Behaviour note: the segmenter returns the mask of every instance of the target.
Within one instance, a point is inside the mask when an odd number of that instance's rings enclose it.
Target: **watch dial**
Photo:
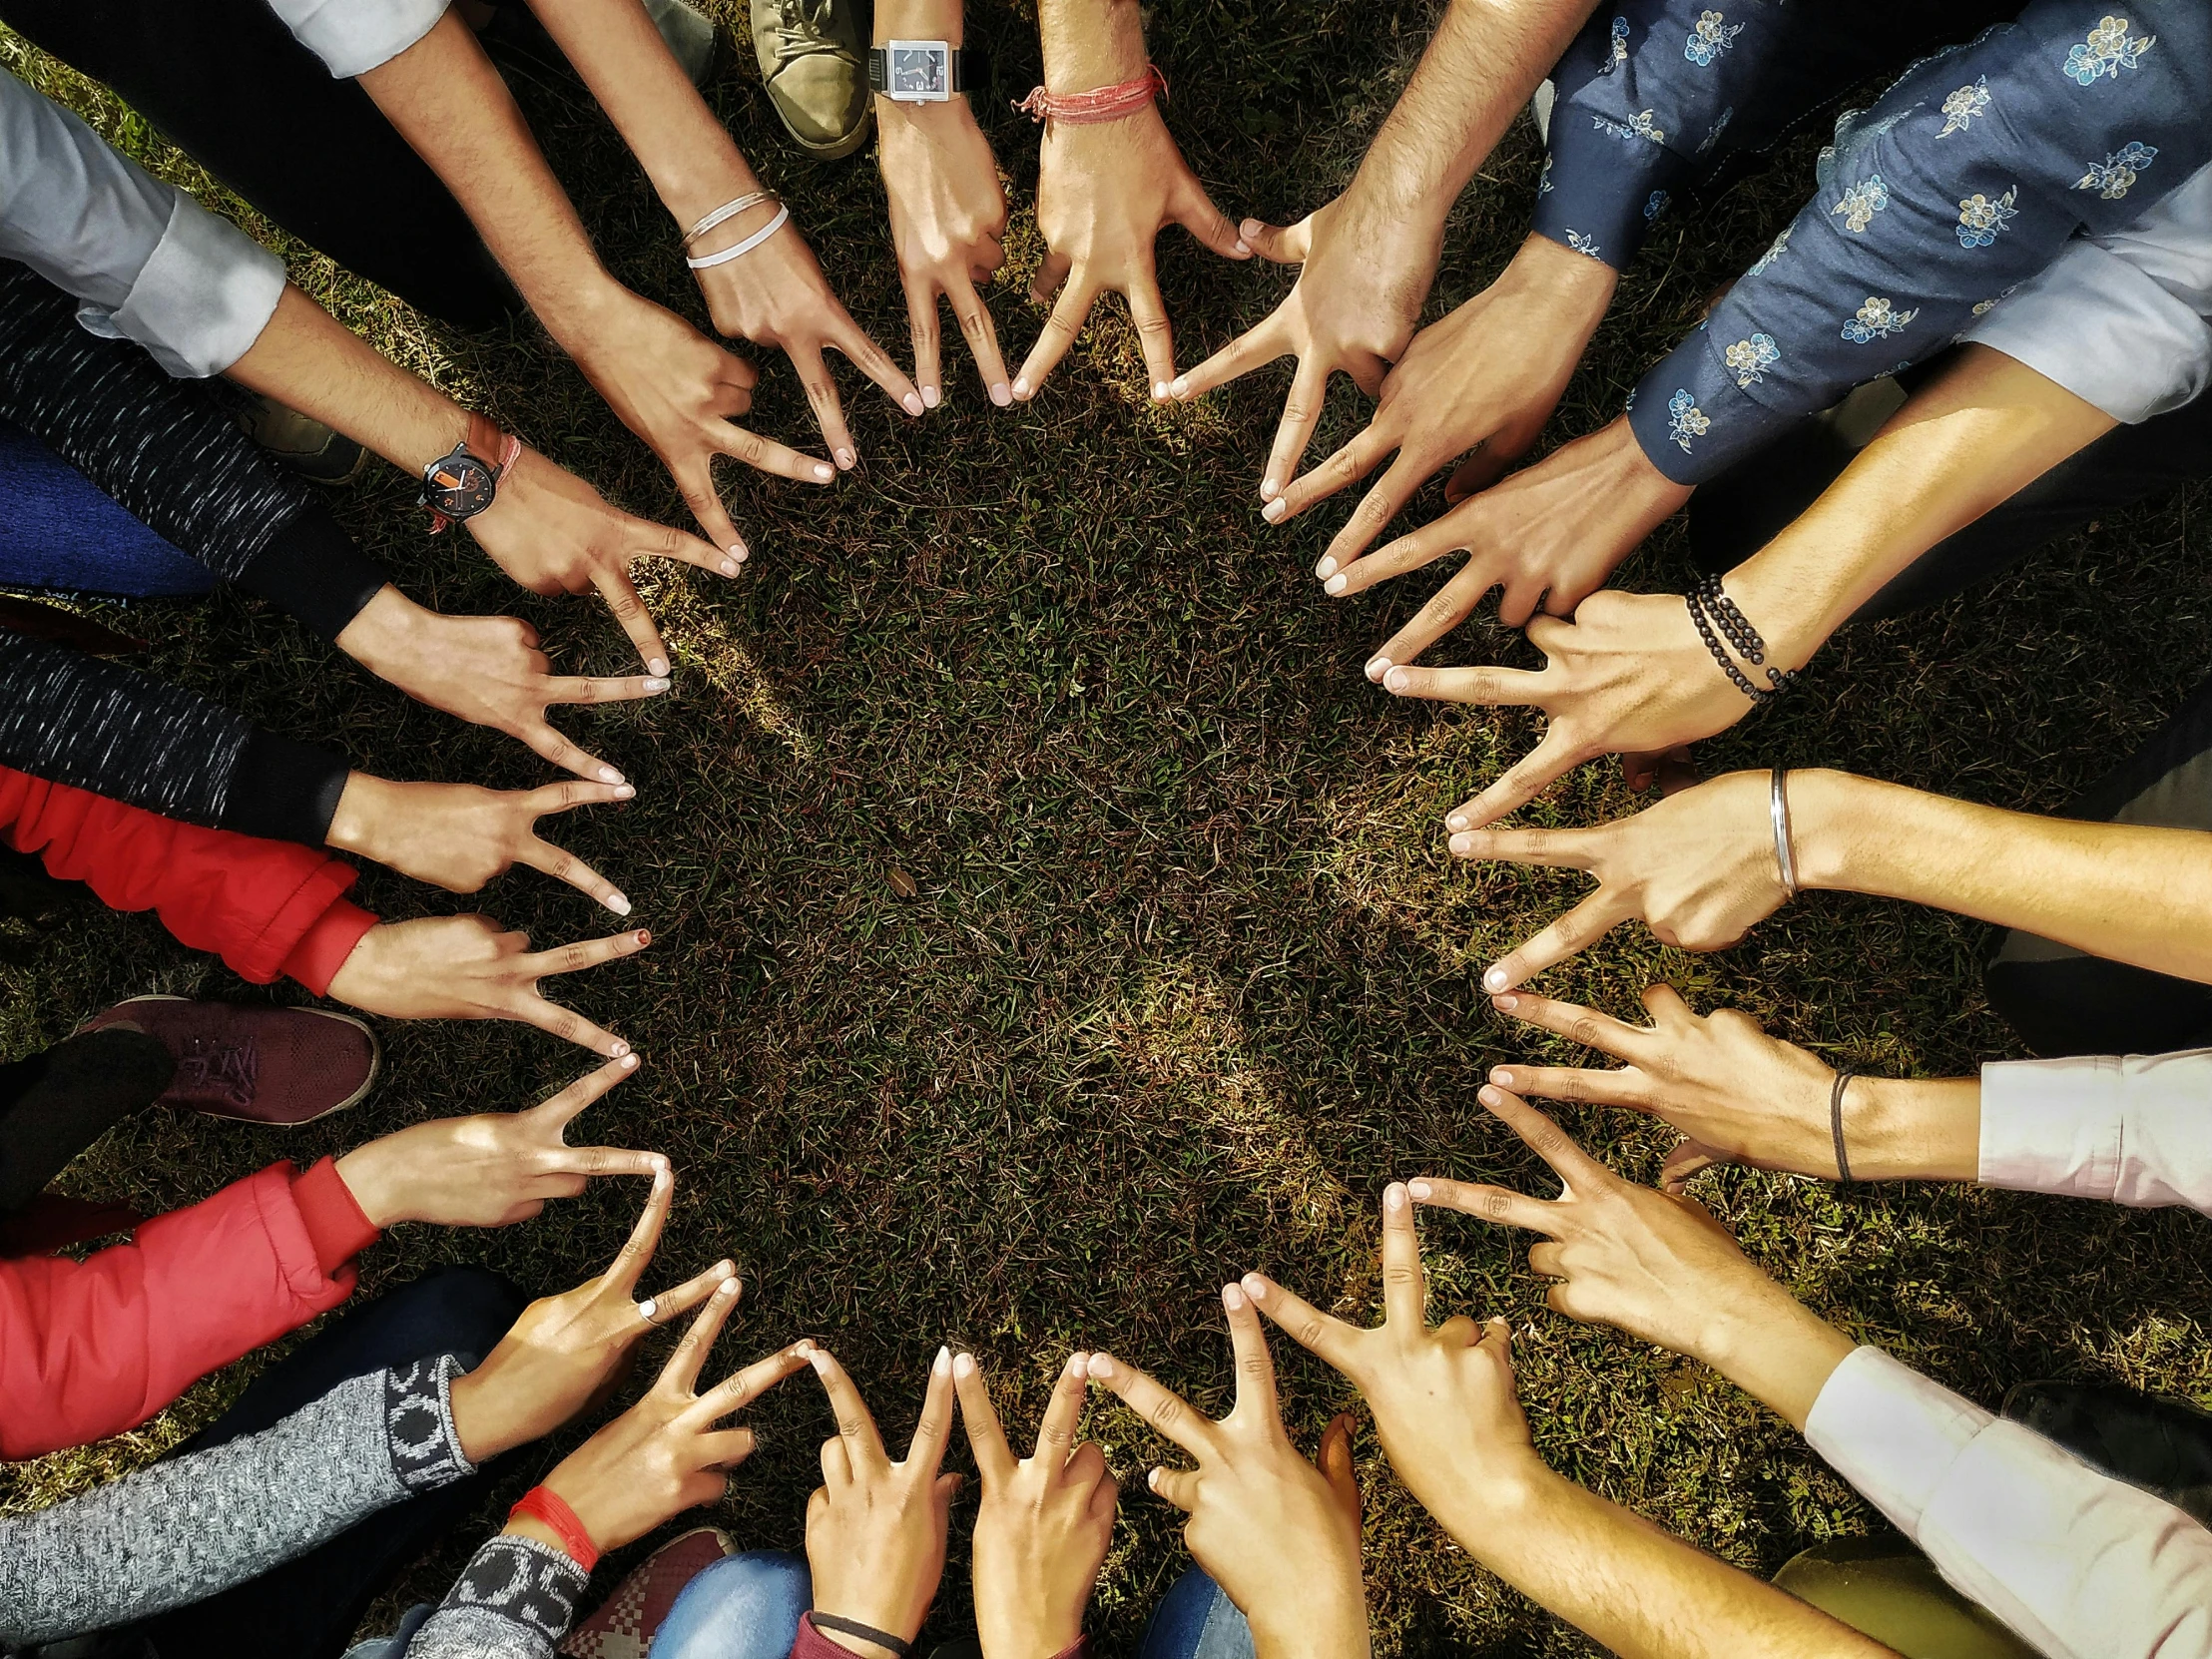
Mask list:
[[[946,94],[948,80],[946,55],[941,48],[902,46],[892,49],[889,84],[892,95],[940,97]]]
[[[463,452],[445,457],[434,465],[425,481],[424,502],[448,519],[461,520],[481,512],[492,503],[495,493],[494,478],[488,465],[472,454]]]

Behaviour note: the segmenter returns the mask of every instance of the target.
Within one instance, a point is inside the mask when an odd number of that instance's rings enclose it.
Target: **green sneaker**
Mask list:
[[[859,0],[748,0],[754,49],[768,95],[779,117],[800,147],[816,159],[832,160],[850,155],[866,141],[873,122],[861,34]]]

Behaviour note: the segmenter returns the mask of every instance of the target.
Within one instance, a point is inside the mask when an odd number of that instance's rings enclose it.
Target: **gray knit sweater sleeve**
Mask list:
[[[472,1473],[451,1420],[450,1383],[459,1366],[444,1356],[349,1380],[265,1431],[153,1465],[83,1496],[32,1514],[0,1519],[0,1649],[47,1642],[132,1621],[201,1600],[294,1558],[382,1507]]]
[[[489,1539],[474,1555],[437,1611],[420,1627],[405,1650],[404,1659],[551,1659],[567,1632],[589,1577],[569,1555],[538,1540],[501,1534]]]

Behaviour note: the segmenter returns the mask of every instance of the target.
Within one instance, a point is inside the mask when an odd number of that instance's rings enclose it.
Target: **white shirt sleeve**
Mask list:
[[[351,79],[376,68],[413,46],[438,22],[448,8],[449,0],[269,0],[273,10],[301,44],[323,61],[333,78]]]
[[[0,73],[0,257],[19,260],[80,300],[79,320],[94,333],[137,340],[173,376],[202,377],[223,371],[245,353],[273,315],[286,279],[281,262],[187,195],[158,181],[110,147],[75,115],[54,104],[12,73]]]
[[[2123,423],[2137,423],[2190,402],[2212,382],[2212,165],[2195,173],[2128,228],[2103,238],[2073,240],[2044,271],[1996,304],[1959,337],[1991,346],[2034,369]]]
[[[1816,1400],[1805,1427],[1811,1445],[1929,1556],[1948,1582],[2052,1659],[2203,1659],[2212,1652],[2212,1534],[2182,1510],[2096,1469],[2022,1424],[1999,1419],[1874,1349],[1861,1347],[1839,1366]]]
[[[2094,1199],[2137,1207],[2186,1206],[2212,1215],[2212,1049],[2161,1055],[1987,1063],[1981,1073],[1978,1179],[1981,1185]]]

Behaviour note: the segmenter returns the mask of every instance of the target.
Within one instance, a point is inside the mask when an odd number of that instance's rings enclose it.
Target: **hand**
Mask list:
[[[1385,1453],[1416,1499],[1471,1549],[1491,1526],[1508,1526],[1552,1477],[1535,1453],[1515,1391],[1508,1334],[1501,1319],[1480,1327],[1461,1315],[1431,1330],[1426,1321],[1426,1287],[1407,1189],[1394,1183],[1383,1192],[1382,1265],[1384,1324],[1364,1330],[1320,1311],[1263,1274],[1246,1275],[1241,1287],[1255,1305],[1291,1337],[1354,1382],[1371,1406]]]
[[[673,1199],[674,1176],[665,1169],[656,1175],[645,1210],[608,1271],[572,1290],[531,1303],[482,1364],[452,1384],[454,1423],[465,1455],[475,1464],[559,1428],[614,1382],[634,1346],[650,1330],[700,1305],[726,1285],[725,1303],[736,1302],[735,1265],[724,1260],[679,1287],[641,1302],[634,1293],[657,1248]]]
[[[642,929],[535,953],[528,952],[528,934],[501,930],[491,918],[475,914],[378,924],[369,928],[328,983],[328,994],[351,1006],[393,1018],[509,1019],[524,1022],[615,1059],[630,1053],[630,1046],[579,1014],[545,1000],[537,989],[541,978],[583,970],[634,952],[650,944],[651,934]]]
[[[1429,669],[1391,666],[1382,683],[1394,696],[1495,706],[1535,706],[1549,717],[1539,745],[1484,790],[1448,815],[1449,829],[1476,829],[1525,805],[1560,777],[1593,758],[1609,754],[1657,755],[1729,729],[1754,707],[1717,666],[1680,595],[1639,595],[1606,588],[1582,600],[1570,623],[1539,616],[1527,622],[1527,637],[1548,659],[1541,673],[1488,667]]]
[[[962,1479],[958,1474],[940,1474],[954,1402],[950,1352],[939,1349],[906,1459],[891,1463],[871,1413],[841,1366],[819,1345],[805,1345],[836,1416],[838,1433],[822,1444],[821,1457],[825,1483],[808,1501],[806,1534],[816,1609],[913,1641],[935,1595],[944,1565],[949,1504]],[[869,1656],[886,1651],[861,1639],[825,1629],[827,1638]]]
[[[848,470],[856,464],[856,447],[843,418],[837,392],[822,356],[826,346],[837,349],[913,417],[924,412],[920,395],[878,344],[860,329],[831,290],[814,255],[794,224],[788,221],[766,242],[736,261],[694,272],[719,332],[782,348],[791,358],[839,470]],[[774,217],[774,209],[765,203],[721,227],[691,250],[699,258],[733,245]],[[788,475],[807,478],[815,473],[793,470]]]
[[[721,1501],[728,1494],[728,1472],[750,1456],[756,1444],[751,1428],[719,1429],[715,1425],[806,1366],[804,1345],[794,1345],[738,1372],[704,1393],[695,1391],[700,1370],[740,1296],[736,1280],[722,1281],[668,1360],[650,1391],[555,1467],[542,1483],[567,1502],[601,1553],[618,1549],[688,1509]],[[558,1546],[559,1537],[526,1516],[507,1526]]]
[[[1262,500],[1272,502],[1296,475],[1325,404],[1330,376],[1342,369],[1370,396],[1380,395],[1386,371],[1410,342],[1441,253],[1442,217],[1371,200],[1356,187],[1294,226],[1282,230],[1248,219],[1242,228],[1243,241],[1272,262],[1304,266],[1292,291],[1268,318],[1174,382],[1170,392],[1178,401],[1197,396],[1284,355],[1299,359],[1261,484]]]
[[[949,301],[991,401],[1002,408],[1013,400],[991,315],[976,290],[1002,266],[1007,209],[995,161],[965,97],[940,104],[905,104],[886,99],[876,100],[880,163],[896,257],[907,301],[920,399],[925,407],[937,407],[941,397],[938,302],[940,294]]]
[[[466,521],[466,527],[493,560],[519,585],[541,595],[596,589],[640,653],[648,676],[664,679],[671,672],[667,650],[630,577],[629,566],[640,557],[666,558],[735,577],[747,554],[733,532],[727,555],[688,534],[626,514],[608,504],[592,486],[525,446],[501,481],[493,505]]]
[[[1215,1422],[1146,1375],[1104,1354],[1090,1356],[1087,1373],[1198,1461],[1196,1470],[1155,1468],[1148,1479],[1153,1491],[1191,1516],[1185,1530],[1186,1546],[1251,1623],[1256,1649],[1270,1659],[1289,1654],[1364,1656],[1370,1649],[1362,1573],[1360,1497],[1350,1457],[1348,1417],[1332,1422],[1312,1463],[1299,1453],[1283,1428],[1268,1341],[1244,1294],[1233,1285],[1222,1292],[1237,1366],[1237,1400],[1228,1417]]]
[[[1391,666],[1410,663],[1469,616],[1493,586],[1501,589],[1499,619],[1520,627],[1541,608],[1552,616],[1572,615],[1646,535],[1688,500],[1690,488],[1673,484],[1649,464],[1624,419],[1568,444],[1467,500],[1438,519],[1327,576],[1324,589],[1333,597],[1349,596],[1460,550],[1471,553],[1466,563],[1366,665],[1367,678],[1380,683]]]
[[[1036,219],[1049,251],[1032,285],[1031,298],[1041,305],[1060,295],[1012,385],[1016,400],[1031,399],[1074,342],[1101,291],[1112,288],[1126,296],[1155,398],[1164,398],[1176,376],[1172,330],[1154,272],[1154,243],[1168,222],[1180,223],[1199,241],[1226,259],[1248,259],[1251,251],[1217,208],[1169,135],[1155,103],[1122,120],[1097,124],[1046,123],[1041,149]]]
[[[1595,875],[1601,885],[1560,917],[1483,972],[1482,987],[1495,995],[1589,946],[1623,921],[1642,918],[1664,944],[1699,952],[1726,948],[1787,902],[1775,846],[1770,809],[1771,773],[1739,771],[1688,789],[1631,818],[1586,830],[1457,830],[1448,840],[1453,856],[1580,869]]]
[[[658,1176],[670,1167],[662,1154],[603,1147],[569,1148],[563,1136],[568,1125],[589,1105],[637,1068],[635,1054],[613,1060],[534,1108],[512,1113],[492,1113],[422,1122],[374,1140],[337,1159],[335,1169],[367,1219],[380,1231],[409,1220],[447,1226],[503,1227],[538,1216],[548,1200],[581,1195],[591,1178],[618,1175]]]
[[[985,1659],[1030,1659],[1061,1653],[1081,1636],[1086,1607],[1109,1548],[1119,1489],[1095,1443],[1074,1444],[1087,1394],[1087,1357],[1077,1353],[1066,1362],[1041,1423],[1033,1455],[1017,1461],[1004,1434],[979,1367],[972,1357],[963,1353],[953,1359],[953,1376],[962,1417],[982,1482],[973,1541],[973,1585],[979,1640]]]
[[[1744,1255],[1728,1232],[1694,1200],[1626,1183],[1592,1158],[1543,1115],[1496,1085],[1484,1085],[1478,1098],[1551,1168],[1563,1185],[1558,1199],[1548,1202],[1484,1184],[1417,1178],[1406,1189],[1415,1202],[1459,1211],[1491,1224],[1526,1228],[1546,1236],[1529,1254],[1531,1271],[1555,1281],[1546,1297],[1550,1309],[1580,1322],[1610,1325],[1633,1337],[1713,1365],[1802,1427],[1822,1382],[1855,1345],[1801,1305]]]
[[[1486,486],[1531,445],[1548,419],[1613,292],[1617,276],[1610,268],[1540,236],[1531,236],[1499,278],[1437,323],[1416,333],[1381,384],[1381,402],[1369,427],[1325,462],[1291,482],[1262,511],[1268,522],[1279,524],[1369,474],[1394,449],[1398,456],[1332,541],[1316,572],[1324,581],[1354,563],[1437,468],[1472,450],[1461,474]]]
[[[570,883],[621,916],[633,908],[626,896],[581,860],[538,837],[533,827],[541,816],[632,799],[636,791],[631,785],[568,781],[525,792],[500,792],[469,785],[396,783],[353,772],[348,778],[327,832],[327,845],[353,852],[450,891],[475,892],[519,861]]]
[[[655,678],[596,678],[553,675],[535,629],[519,619],[500,616],[445,616],[418,606],[387,584],[336,638],[337,646],[383,680],[430,707],[517,738],[549,763],[606,784],[622,784],[622,774],[579,748],[548,723],[547,709],[557,704],[592,704],[645,698],[667,691],[669,681]]]

